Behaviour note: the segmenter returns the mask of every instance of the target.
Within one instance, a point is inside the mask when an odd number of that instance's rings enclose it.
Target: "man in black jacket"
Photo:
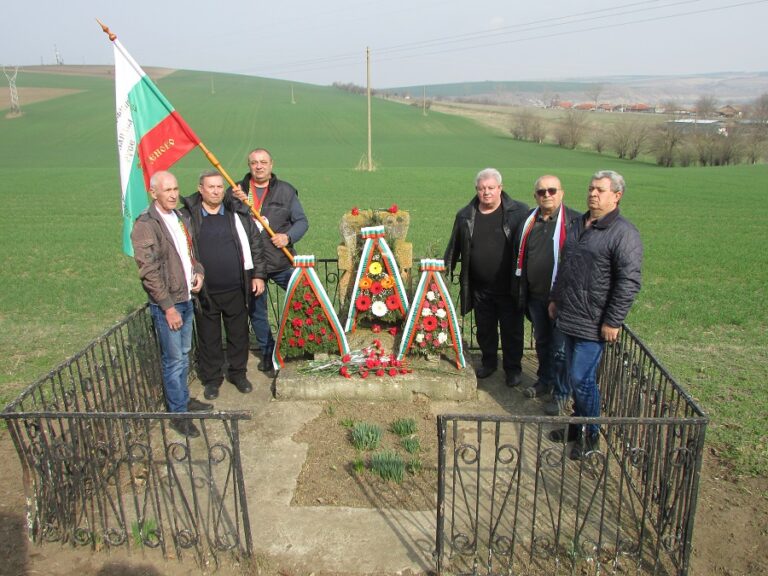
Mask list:
[[[192,225],[192,236],[197,246],[200,260],[207,271],[203,288],[200,295],[200,308],[195,311],[198,345],[197,349],[198,373],[203,384],[205,399],[217,399],[222,381],[225,359],[222,349],[222,321],[226,332],[226,352],[227,378],[242,393],[249,393],[253,388],[246,376],[249,346],[248,323],[248,304],[252,293],[256,297],[264,291],[266,273],[262,240],[245,207],[240,202],[235,208],[231,200],[225,200],[224,179],[218,171],[209,170],[201,174],[197,193],[183,199],[185,210],[189,213]]]
[[[460,306],[462,316],[474,309],[478,343],[482,354],[481,366],[475,370],[479,379],[488,377],[497,369],[499,333],[500,332],[504,367],[507,385],[513,387],[521,384],[524,313],[518,309],[516,289],[514,243],[528,212],[528,205],[511,199],[502,189],[502,177],[497,169],[487,168],[478,173],[475,180],[476,197],[456,214],[451,236],[444,257],[446,268],[452,274],[457,262],[461,260],[460,285]]]
[[[289,183],[278,179],[273,172],[273,160],[269,150],[258,148],[251,151],[248,156],[249,171],[232,193],[237,200],[254,206],[275,233],[270,239],[266,231],[262,232],[266,263],[267,278],[285,290],[293,270],[292,264],[283,251],[285,247],[292,255],[296,254],[294,246],[308,230],[308,221],[298,197],[298,191]],[[268,294],[266,290],[263,294],[253,299],[251,303],[250,314],[252,327],[262,354],[262,359],[257,366],[261,372],[273,373],[272,356],[275,344],[270,327],[268,313]]]
[[[529,215],[516,239],[515,250],[517,257],[516,275],[519,279],[519,304],[532,322],[538,363],[537,382],[523,392],[529,398],[541,397],[552,391],[552,400],[544,406],[545,413],[552,415],[564,415],[566,405],[571,395],[565,372],[565,353],[563,337],[548,314],[548,304],[550,291],[556,277],[561,253],[567,237],[577,227],[581,214],[563,204],[564,190],[557,176],[545,175],[536,180],[533,195],[537,206]]]
[[[587,198],[589,211],[581,219],[579,229],[567,239],[560,268],[550,297],[549,312],[564,335],[568,374],[575,401],[574,416],[595,417],[600,416],[600,395],[596,380],[596,373],[605,344],[616,342],[622,325],[641,286],[641,269],[643,249],[638,230],[619,213],[619,203],[624,193],[625,185],[623,177],[614,171],[599,171],[592,176]],[[574,460],[599,447],[599,425],[589,424],[583,436],[579,427],[551,431],[550,438],[555,441],[568,441],[579,440],[569,455]]]

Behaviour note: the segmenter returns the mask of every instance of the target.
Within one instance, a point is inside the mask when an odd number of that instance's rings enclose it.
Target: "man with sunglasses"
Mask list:
[[[548,314],[548,304],[551,288],[557,274],[561,251],[569,234],[577,227],[581,214],[563,204],[564,191],[559,179],[552,175],[544,175],[537,179],[534,188],[534,198],[537,206],[529,215],[516,239],[515,252],[517,259],[515,274],[519,281],[519,304],[532,323],[538,363],[537,382],[523,391],[528,398],[539,398],[552,391],[552,400],[543,406],[547,415],[565,415],[567,403],[571,395],[565,375],[565,353],[562,335]]]
[[[613,171],[600,171],[593,175],[588,190],[587,201],[589,210],[579,221],[578,229],[567,238],[557,277],[550,296],[549,312],[564,336],[567,372],[574,399],[574,416],[597,418],[600,414],[600,394],[597,384],[596,375],[605,343],[615,343],[625,319],[641,286],[641,270],[643,247],[638,230],[620,214],[619,205],[625,190],[624,177]],[[550,432],[550,439],[557,442],[577,441],[570,453],[570,459],[579,459],[599,447],[599,425],[589,423],[582,434],[581,426],[572,426]]]
[[[452,233],[444,257],[446,268],[452,274],[457,262],[461,261],[460,283],[460,307],[462,316],[474,309],[477,340],[481,353],[481,366],[476,369],[477,379],[487,378],[496,371],[498,362],[498,344],[501,339],[502,357],[506,385],[513,388],[521,383],[524,315],[517,307],[514,274],[515,257],[513,245],[529,209],[526,204],[516,201],[502,190],[502,175],[494,167],[479,171],[475,179],[476,196],[456,214]]]

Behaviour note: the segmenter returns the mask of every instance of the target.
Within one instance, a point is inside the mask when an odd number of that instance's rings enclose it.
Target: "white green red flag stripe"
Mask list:
[[[135,219],[149,204],[148,192],[150,178],[154,173],[168,168],[200,143],[198,138],[152,81],[118,41],[114,39],[117,141],[122,193],[123,235],[123,249],[126,254],[133,255],[130,235]]]

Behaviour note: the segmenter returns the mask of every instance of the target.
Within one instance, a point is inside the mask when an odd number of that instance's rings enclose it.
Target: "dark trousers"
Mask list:
[[[504,371],[508,373],[521,373],[521,362],[523,351],[524,313],[518,310],[513,298],[508,295],[494,293],[489,290],[473,290],[473,302],[477,341],[482,353],[482,365],[491,368],[496,368],[498,364],[497,352],[500,335]]]
[[[528,316],[533,325],[535,344],[538,362],[537,378],[541,384],[553,387],[553,394],[557,397],[565,399],[571,395],[566,373],[565,358],[565,345],[563,335],[556,326],[554,320],[549,318],[547,300],[529,298],[527,305]]]
[[[248,316],[244,292],[240,289],[227,292],[208,295],[206,306],[202,306],[196,312],[198,374],[203,385],[221,386],[225,361],[228,365],[227,376],[231,381],[246,374],[249,349]],[[222,347],[222,321],[226,335],[226,358]]]

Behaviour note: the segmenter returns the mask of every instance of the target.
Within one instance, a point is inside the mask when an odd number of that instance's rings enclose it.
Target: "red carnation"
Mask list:
[[[310,282],[308,278],[306,277],[304,277],[302,282],[302,286],[306,286],[304,287],[310,286]]]
[[[421,348],[425,348],[427,345],[427,344],[426,340],[424,340],[419,343],[419,344]]]
[[[328,332],[327,331],[325,327],[321,327],[320,329],[320,333],[323,335],[324,335]]]
[[[398,208],[397,204],[392,204],[388,210],[389,213],[395,214],[398,212]]]
[[[377,295],[381,293],[384,289],[380,282],[378,281],[374,281],[371,286],[370,288],[370,292],[375,295]]]
[[[354,216],[358,216],[360,212],[359,211],[358,207],[353,207],[352,206],[351,213]]]
[[[292,305],[294,310],[297,311],[301,309],[302,307],[302,305],[300,301],[294,301]]]
[[[398,372],[396,368],[390,368],[388,372],[389,376],[393,376],[397,375]]]
[[[305,340],[302,338],[298,338],[297,345],[298,343],[298,347],[304,347],[305,343]]]
[[[406,368],[400,368],[400,374],[406,374],[408,373],[408,369]]]
[[[314,308],[310,306],[308,306],[305,310],[305,314],[308,316],[312,316],[314,313]]]
[[[423,322],[424,329],[429,332],[431,332],[437,328],[438,323],[437,319],[433,316],[424,317]]]
[[[310,341],[315,341],[315,335],[311,333],[310,333],[307,338]]]
[[[368,377],[369,373],[369,372],[364,370],[360,370],[359,375],[360,373],[360,377],[364,379]]]
[[[308,291],[304,293],[304,300],[308,302],[312,301],[314,297],[314,296],[311,291]]]
[[[295,337],[297,337],[301,336],[301,332],[298,330],[294,330],[293,334],[294,334]]]
[[[293,338],[289,338],[289,345],[292,347],[296,346],[296,340]]]
[[[437,305],[439,309],[440,308],[445,308],[445,302],[443,300],[439,300]]]
[[[302,319],[300,318],[294,318],[291,323],[293,328],[297,329],[298,328],[302,327],[303,323]]]
[[[378,324],[374,324],[371,328],[372,332],[375,333],[380,333],[381,331],[381,326]]]
[[[398,297],[394,293],[387,298],[385,302],[389,310],[397,310],[400,306],[400,302]]]
[[[392,336],[396,336],[398,331],[397,327],[391,327],[388,331]]]
[[[385,374],[385,373],[384,369],[380,368],[376,371],[376,376],[384,376]]]
[[[351,356],[350,354],[346,354],[341,358],[342,362],[346,363],[350,362],[351,358]]]
[[[346,378],[350,378],[351,376],[350,374],[347,366],[342,366],[340,369],[340,374]]]
[[[430,290],[435,292],[438,291],[438,285],[435,283],[431,283],[430,286]]]
[[[309,317],[304,320],[306,321],[304,321],[307,326],[309,326],[313,324],[313,322],[312,318],[309,318]]]
[[[357,309],[361,311],[367,311],[371,306],[371,300],[369,296],[365,295],[360,295],[357,299],[355,304]]]

